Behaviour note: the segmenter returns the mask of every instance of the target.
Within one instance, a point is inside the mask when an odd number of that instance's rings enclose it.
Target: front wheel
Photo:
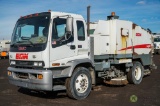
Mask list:
[[[91,77],[90,73],[88,69],[83,67],[79,67],[75,69],[73,75],[72,73],[72,77],[71,78],[67,78],[66,81],[66,87],[67,95],[72,98],[75,99],[80,100],[84,99],[90,94],[92,85]]]
[[[133,66],[129,72],[128,71],[127,78],[129,83],[136,84],[140,84],[142,80],[144,73],[144,69],[141,63],[137,61],[135,61],[134,63],[133,61]]]

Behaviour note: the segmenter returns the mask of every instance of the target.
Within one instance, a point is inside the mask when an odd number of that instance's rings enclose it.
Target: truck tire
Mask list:
[[[71,77],[72,78],[67,78],[66,81],[66,87],[67,95],[71,98],[79,100],[85,99],[90,93],[91,92],[92,82],[90,73],[88,69],[83,67],[79,67],[75,69]]]
[[[128,82],[134,84],[140,84],[142,80],[144,73],[144,69],[141,63],[137,61],[135,61],[134,63],[133,61],[133,66],[129,72],[128,71],[127,78]]]

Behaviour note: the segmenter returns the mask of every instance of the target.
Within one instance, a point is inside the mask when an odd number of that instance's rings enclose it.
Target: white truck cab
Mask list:
[[[93,67],[93,64],[89,58],[89,52],[88,39],[86,29],[86,25],[85,21],[81,15],[72,14],[68,13],[56,12],[45,12],[43,13],[33,14],[26,16],[20,18],[17,22],[13,32],[10,51],[10,62],[9,73],[13,73],[9,77],[10,83],[23,87],[32,89],[48,91],[57,90],[61,90],[65,89],[65,86],[56,85],[53,79],[62,78],[66,78],[71,77],[73,71],[77,64],[83,63],[89,67]]]

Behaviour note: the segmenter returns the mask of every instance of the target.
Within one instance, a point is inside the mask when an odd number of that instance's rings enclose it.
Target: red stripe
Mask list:
[[[128,46],[130,47],[120,49],[119,51],[126,50],[134,48],[134,49],[145,48],[151,48],[151,44],[140,44],[142,45]]]

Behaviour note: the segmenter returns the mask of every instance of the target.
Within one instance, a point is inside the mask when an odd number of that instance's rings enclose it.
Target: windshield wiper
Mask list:
[[[29,45],[33,47],[34,46],[33,42],[30,41],[31,38],[30,37],[26,37],[22,36],[21,39],[24,40],[25,40],[31,44]]]
[[[24,40],[29,40],[31,38],[29,37],[22,36],[21,39]]]
[[[16,46],[22,43],[24,43],[24,41],[18,41],[15,43],[11,44],[11,47],[18,47]],[[35,45],[29,40],[26,41],[30,43],[28,44],[24,44],[24,45],[32,47]]]
[[[31,45],[33,48],[34,45],[32,41],[31,42],[29,38],[28,40],[26,41],[30,43],[30,47]]]
[[[10,45],[12,47],[16,47],[18,45],[16,44],[23,43],[22,41],[18,41]]]

